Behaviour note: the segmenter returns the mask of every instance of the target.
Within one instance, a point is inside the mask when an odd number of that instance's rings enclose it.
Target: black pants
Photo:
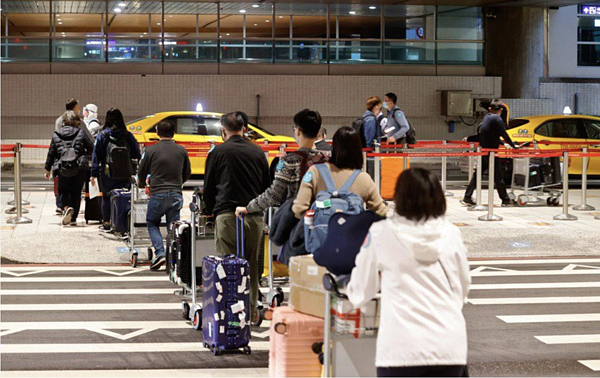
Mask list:
[[[402,367],[377,367],[377,377],[469,377],[468,369],[466,365],[439,365],[437,366],[424,366]]]
[[[58,176],[58,193],[63,207],[72,207],[74,211],[71,219],[72,223],[76,221],[80,209],[83,185],[87,177],[87,172],[83,171],[79,171],[78,175],[71,177]]]
[[[507,193],[506,187],[503,180],[502,172],[499,159],[495,158],[494,161],[494,184],[497,191],[499,195],[503,202],[508,201],[509,197]],[[477,171],[476,169],[465,193],[464,198],[471,198],[476,188]],[[489,167],[489,156],[482,156],[482,164],[483,172],[487,171]]]

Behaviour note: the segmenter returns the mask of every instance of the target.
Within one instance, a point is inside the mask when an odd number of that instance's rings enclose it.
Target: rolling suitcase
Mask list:
[[[89,186],[89,181],[87,181],[85,185],[85,198],[84,217],[86,224],[90,221],[96,221],[101,222],[103,221],[102,210],[102,193],[98,196],[90,199]]]
[[[270,332],[269,372],[271,377],[320,377],[322,367],[312,348],[313,344],[324,340],[324,320],[319,318],[294,311],[291,307],[278,307],[274,309]]]
[[[127,189],[115,189],[110,192],[111,200],[111,227],[114,232],[121,233],[126,233],[129,228],[129,224],[128,219],[131,208],[131,192]]]
[[[243,349],[245,354],[251,354],[251,349],[249,345],[250,337],[249,264],[244,258],[244,222],[236,218],[237,244],[238,256],[241,250],[241,258],[230,255],[225,257],[211,256],[204,257],[202,267],[202,325],[204,346],[211,349],[216,356],[227,350],[234,350]]]

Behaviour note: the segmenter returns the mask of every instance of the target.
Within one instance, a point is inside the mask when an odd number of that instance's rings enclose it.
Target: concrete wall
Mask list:
[[[496,16],[486,19],[486,35],[485,62],[487,74],[493,76],[501,76],[503,80],[502,92],[504,96],[512,98],[539,98],[539,79],[544,76],[544,9],[528,7],[491,7],[485,11]]]
[[[575,5],[549,11],[549,76],[560,78],[600,78],[600,67],[579,67],[577,64],[577,26],[578,22],[577,15],[577,6]]]
[[[472,90],[474,97],[501,97],[501,78],[493,77],[431,76],[342,76],[240,75],[34,75],[1,75],[2,124],[1,129],[3,142],[26,140],[34,143],[48,141],[52,133],[55,119],[61,113],[68,98],[77,97],[83,104],[96,103],[103,114],[110,107],[120,107],[127,120],[162,111],[175,110],[193,110],[200,101],[206,110],[221,111],[244,110],[253,120],[256,115],[256,95],[261,94],[260,125],[275,133],[291,135],[292,129],[292,116],[302,108],[313,108],[321,113],[330,135],[341,125],[347,125],[364,112],[366,97],[373,95],[382,96],[390,90],[398,94],[400,106],[414,125],[419,139],[459,139],[473,132],[474,128],[458,124],[453,134],[449,133],[444,117],[440,116],[441,90]],[[28,152],[24,159],[35,160],[44,159],[45,151]]]

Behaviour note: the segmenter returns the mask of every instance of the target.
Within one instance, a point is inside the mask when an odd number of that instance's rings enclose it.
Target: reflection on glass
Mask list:
[[[340,41],[332,41],[330,52],[330,63],[365,63],[367,64],[372,63],[374,64],[381,63],[381,44],[378,42]]]
[[[361,38],[359,39],[380,38],[381,36],[380,23],[381,5],[341,4],[331,4],[330,30],[331,38],[340,39]]]
[[[600,15],[597,17],[578,17],[578,41],[585,42],[600,42]]]
[[[275,38],[318,38],[323,39],[327,38],[327,4],[303,4],[277,3],[275,10],[276,14],[275,21]]]
[[[207,62],[216,62],[217,58],[217,45],[216,40],[186,40],[178,39],[176,40],[165,40],[164,48],[165,54],[165,61],[174,62],[186,61]]]
[[[221,39],[254,38],[272,38],[272,16],[273,9],[272,4],[264,3],[255,4],[241,3],[221,3],[221,18],[220,23]],[[258,5],[256,8],[251,5]]]
[[[483,43],[438,43],[437,46],[437,64],[453,65],[451,64],[460,65],[483,65]]]
[[[221,57],[221,62],[270,62],[272,59],[272,42],[268,41],[253,41],[233,40],[222,40],[220,51]]]
[[[438,7],[437,30],[437,39],[442,40],[483,40],[483,25],[482,12],[480,7],[441,6]]]
[[[600,44],[578,44],[578,66],[600,66]]]
[[[105,57],[106,39],[63,39],[54,41],[53,46],[53,59],[57,60],[66,61],[104,61]]]
[[[431,42],[430,43],[422,42],[385,42],[384,47],[385,51],[384,58],[384,63],[389,64],[434,64],[435,47],[435,43]]]
[[[275,48],[275,63],[326,63],[327,59],[327,46],[325,41],[291,41],[287,42],[283,41],[277,41]]]
[[[434,6],[392,5],[386,5],[384,8],[385,39],[404,39],[415,40],[434,39]]]
[[[2,38],[1,57],[3,61],[49,61],[49,39],[35,39],[13,38]]]

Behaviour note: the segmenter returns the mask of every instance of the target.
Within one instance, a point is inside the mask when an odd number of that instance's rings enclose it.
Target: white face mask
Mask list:
[[[387,102],[383,102],[383,107],[386,109],[388,109]]]

